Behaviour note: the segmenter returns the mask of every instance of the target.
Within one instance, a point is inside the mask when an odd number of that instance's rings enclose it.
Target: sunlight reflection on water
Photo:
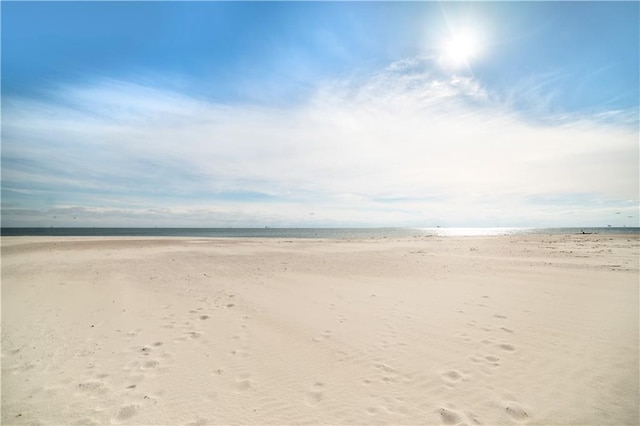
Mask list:
[[[424,228],[419,229],[429,235],[442,236],[488,236],[511,235],[530,233],[533,228],[513,227],[496,227],[492,228],[486,227],[480,228],[461,227],[457,228]]]

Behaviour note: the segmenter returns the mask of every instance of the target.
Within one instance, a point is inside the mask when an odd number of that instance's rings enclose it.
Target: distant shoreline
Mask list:
[[[108,237],[199,237],[250,238],[326,238],[330,239],[351,238],[388,238],[437,236],[441,237],[458,236],[540,235],[590,234],[639,235],[640,227],[569,227],[547,228],[506,227],[466,228],[461,227],[451,228],[444,227],[434,228],[404,228],[400,227],[374,228],[279,228],[275,227],[261,228],[141,228],[93,227],[2,227],[0,233],[4,237],[31,236],[63,236],[78,237],[82,236],[99,237],[103,236]]]

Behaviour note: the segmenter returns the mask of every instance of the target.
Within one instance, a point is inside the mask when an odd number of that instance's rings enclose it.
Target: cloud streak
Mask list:
[[[166,89],[114,79],[60,88],[39,99],[8,99],[4,100],[2,161],[3,226],[40,225],[73,224],[95,226],[214,226],[311,225],[429,226],[434,224],[467,225],[604,225],[610,213],[607,209],[623,209],[637,218],[638,190],[638,134],[632,111],[610,111],[595,115],[537,114],[534,118],[515,108],[514,94],[501,98],[468,77],[432,74],[428,59],[418,58],[395,63],[378,73],[319,84],[313,96],[297,105],[282,107],[225,104]],[[569,199],[573,202],[535,203],[544,196],[549,200]],[[76,209],[75,222],[70,220],[64,209]]]

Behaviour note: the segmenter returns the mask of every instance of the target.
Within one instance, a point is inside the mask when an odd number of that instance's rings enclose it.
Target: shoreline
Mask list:
[[[2,237],[35,236],[68,237],[78,236],[109,237],[182,237],[231,238],[290,238],[313,239],[319,238],[334,239],[391,238],[451,237],[462,236],[496,236],[539,235],[640,235],[640,227],[558,227],[554,228],[534,227],[455,227],[415,228],[411,227],[339,228],[280,228],[276,227],[254,228],[113,228],[77,227],[73,228],[57,227],[37,227],[33,228],[2,228]]]
[[[235,236],[181,235],[16,235],[0,236],[0,242],[13,243],[22,240],[31,240],[45,242],[96,240],[159,240],[178,241],[182,240],[227,241],[268,241],[276,242],[286,240],[301,241],[350,242],[366,242],[375,241],[379,242],[398,241],[414,242],[419,241],[424,241],[466,239],[514,239],[559,238],[584,237],[587,241],[591,238],[606,238],[636,240],[640,245],[640,233],[545,233],[513,234],[479,235],[472,234],[458,235],[433,235],[429,234],[404,236],[321,237],[266,236]]]

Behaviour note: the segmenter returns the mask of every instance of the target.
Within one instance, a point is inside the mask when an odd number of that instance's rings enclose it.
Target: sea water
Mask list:
[[[34,227],[30,228],[1,228],[1,236],[48,236],[133,237],[183,237],[236,238],[312,238],[335,239],[374,238],[399,238],[439,236],[437,237],[520,235],[526,234],[535,235],[590,234],[624,234],[629,235],[640,234],[640,227],[566,228],[544,228],[506,227],[412,228],[393,227],[385,228],[102,228],[98,227],[82,228]]]

